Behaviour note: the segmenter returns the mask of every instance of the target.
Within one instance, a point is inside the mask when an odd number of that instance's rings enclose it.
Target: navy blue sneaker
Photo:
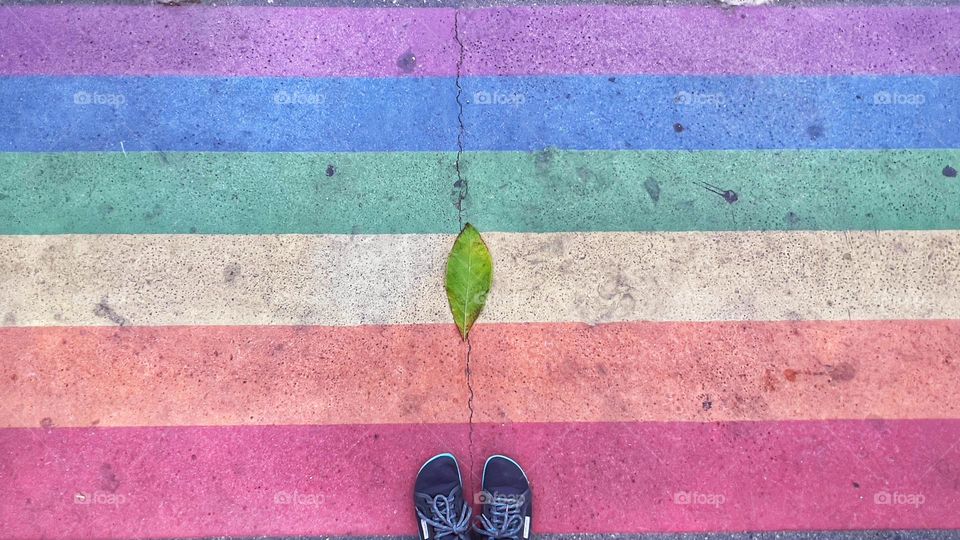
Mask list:
[[[478,521],[473,528],[483,540],[528,540],[530,536],[530,527],[532,516],[532,495],[526,474],[514,460],[502,455],[494,455],[487,459],[484,467],[482,479],[482,491],[478,500],[482,508]]]
[[[429,459],[419,470],[414,488],[414,499],[418,524],[419,540],[469,540],[472,510],[465,502],[460,471],[456,460],[452,454],[444,453]]]

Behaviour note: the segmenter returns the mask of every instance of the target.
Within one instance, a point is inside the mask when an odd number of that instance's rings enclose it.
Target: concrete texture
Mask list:
[[[7,501],[0,508],[6,535],[16,538],[39,536],[38,531],[57,531],[57,536],[75,538],[237,536],[314,534],[318,529],[337,535],[406,534],[416,526],[410,507],[410,483],[422,461],[438,452],[453,451],[462,461],[467,493],[474,493],[484,458],[499,451],[517,458],[531,474],[537,505],[532,528],[540,533],[589,531],[593,532],[702,531],[945,528],[960,528],[955,480],[960,471],[956,441],[960,436],[960,420],[882,420],[821,422],[485,424],[308,426],[278,426],[7,429],[0,431],[0,451],[14,474]],[[923,504],[877,504],[877,495],[923,494]],[[277,495],[294,492],[312,497],[296,504],[277,503]],[[715,504],[684,502],[688,494],[712,495]],[[99,494],[103,502],[76,503],[76,494]]]
[[[752,532],[730,533],[654,533],[632,534],[535,534],[531,537],[540,540],[940,540],[957,538],[960,534],[954,531],[934,530],[877,530],[868,531]],[[342,537],[320,536],[303,536],[296,539],[276,537],[259,537],[258,540],[340,540],[347,538],[354,540],[413,540],[416,536],[360,536]],[[241,537],[219,537],[219,540],[245,540]]]
[[[849,151],[713,151],[691,152],[647,151],[563,151],[552,149],[539,152],[467,152],[459,155],[459,169],[471,186],[462,206],[464,218],[486,232],[786,230],[960,229],[960,182],[944,174],[948,167],[960,167],[960,150]],[[448,233],[457,227],[455,188],[449,182],[457,163],[457,153],[228,153],[0,153],[0,234],[146,234],[194,233],[247,234],[292,233],[317,234]],[[709,187],[720,186],[737,194],[732,204]]]
[[[505,452],[522,462],[535,485],[535,533],[574,533],[717,532],[854,530],[841,538],[957,537],[923,530],[960,528],[960,465],[957,190],[960,13],[956,6],[783,3],[790,7],[743,9],[691,1],[680,7],[584,6],[406,10],[362,0],[369,8],[204,8],[163,0],[161,6],[0,7],[0,233],[0,252],[0,521],[4,538],[102,539],[284,535],[404,535],[414,531],[409,492],[417,466],[436,452],[453,451],[461,459],[470,496],[488,453]],[[467,219],[479,223],[496,258],[494,291],[469,343],[460,342],[449,319],[439,276],[453,235]]]
[[[887,76],[771,77],[676,75],[624,76],[580,76],[421,78],[322,78],[74,77],[29,76],[0,78],[0,99],[19,106],[0,108],[0,125],[14,126],[0,142],[0,150],[37,152],[58,151],[315,151],[320,152],[427,151],[493,150],[541,151],[549,147],[590,150],[626,150],[960,148],[960,130],[955,129],[956,110],[960,110],[960,77]],[[81,103],[87,100],[116,101],[117,105]]]
[[[854,6],[795,9],[705,9],[701,7],[550,6],[478,9],[458,13],[454,35],[454,9],[422,9],[418,10],[261,8],[171,9],[160,7],[79,6],[75,7],[17,7],[16,16],[0,20],[1,71],[8,74],[113,75],[177,74],[181,75],[306,76],[378,76],[687,74],[757,75],[954,74],[960,71],[959,8],[945,7],[934,10],[912,7],[875,8]],[[110,21],[113,32],[99,31],[104,20]],[[34,32],[46,36],[42,42],[31,38]],[[176,35],[165,30],[175,26]]]
[[[16,377],[2,388],[6,427],[36,427],[48,422],[56,427],[193,426],[316,424],[452,423],[479,422],[717,421],[954,418],[960,416],[960,376],[954,355],[960,348],[960,324],[955,321],[864,321],[831,323],[806,321],[778,323],[627,323],[590,326],[579,324],[479,324],[471,335],[471,377],[468,389],[463,368],[463,351],[456,331],[447,325],[332,327],[246,326],[242,327],[0,328],[0,371]]]
[[[0,0],[0,6],[25,6],[48,5],[62,6],[93,5],[126,5],[176,7],[206,6],[213,7],[236,6],[291,7],[344,7],[407,8],[447,8],[520,7],[562,5],[672,6],[702,6],[734,10],[762,4],[772,7],[893,6],[955,6],[960,4],[959,0],[583,0],[555,0],[531,2],[527,0],[221,0],[82,0]]]
[[[850,232],[636,233],[554,233],[542,235],[489,233],[484,237],[494,257],[494,282],[481,322],[587,322],[646,321],[960,319],[960,231]],[[453,235],[254,235],[232,236],[180,235],[0,236],[0,309],[8,326],[197,325],[329,325],[442,323],[451,321],[441,279]]]

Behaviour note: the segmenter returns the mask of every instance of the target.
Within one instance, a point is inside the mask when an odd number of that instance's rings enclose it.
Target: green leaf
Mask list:
[[[468,223],[457,238],[447,260],[446,277],[446,291],[452,314],[462,337],[465,341],[472,326],[477,319],[484,305],[492,283],[492,270],[493,262],[489,250],[475,227]]]

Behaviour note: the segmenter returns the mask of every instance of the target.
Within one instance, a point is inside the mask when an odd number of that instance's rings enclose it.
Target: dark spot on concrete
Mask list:
[[[101,488],[112,493],[116,491],[120,484],[120,482],[117,478],[115,473],[109,463],[102,463],[100,469],[100,474],[101,480],[100,484]]]
[[[771,369],[765,369],[763,378],[764,390],[769,392],[776,391],[776,379],[774,373]]]
[[[467,196],[467,191],[463,182],[459,180],[454,184],[454,186],[450,193],[452,203],[455,208],[459,211],[463,210],[463,204]],[[460,185],[456,186],[458,182]]]
[[[416,56],[412,51],[408,51],[399,57],[397,61],[397,65],[403,72],[408,73],[412,73],[416,69],[417,65],[417,61]]]
[[[786,214],[785,218],[785,222],[790,226],[796,226],[800,221],[799,216],[795,212],[791,211]]]
[[[195,461],[197,458],[196,454],[191,454],[190,459],[193,461]]]
[[[681,133],[685,130],[684,126],[680,123],[675,123],[673,126],[673,130],[677,133]]]
[[[101,213],[105,214],[109,214],[115,211],[115,207],[109,204],[102,204],[101,206],[100,204],[100,209]]]
[[[783,373],[784,377],[787,381],[794,382],[796,381],[798,375],[797,371],[787,368]]]
[[[126,319],[117,313],[112,307],[108,305],[106,298],[104,298],[95,306],[94,313],[97,317],[105,318],[118,325],[123,326],[127,323]]]
[[[16,374],[12,374],[10,377],[10,380],[15,382],[16,381],[18,380],[18,376]]]
[[[947,165],[949,166],[944,167],[942,171],[943,176],[950,178],[954,178],[957,177],[957,171],[954,167]]]
[[[816,140],[822,138],[825,134],[825,130],[823,126],[818,124],[814,124],[807,127],[806,132],[808,136],[811,140]]]
[[[835,381],[845,382],[853,379],[856,374],[856,370],[854,366],[846,362],[842,362],[834,366],[828,368],[828,373],[831,379]]]
[[[231,263],[224,267],[223,274],[223,278],[224,282],[230,284],[234,282],[241,272],[241,268],[239,264]]]
[[[853,488],[859,489],[860,488],[860,484],[854,481],[852,484]]]
[[[144,218],[147,220],[151,220],[155,219],[161,215],[164,209],[158,205],[155,205],[152,210],[144,214]]]
[[[547,148],[535,154],[534,158],[534,162],[538,172],[547,172],[552,166],[555,158],[556,150],[551,148]]]
[[[565,99],[571,99],[571,94],[569,93],[565,93],[564,95]]]
[[[191,227],[187,230],[189,230],[189,233],[193,234],[197,233],[198,229],[195,227]]]
[[[96,419],[91,422],[91,426],[95,426],[99,425],[100,421],[100,419]]]
[[[712,409],[712,402],[709,396],[707,396],[702,403],[702,408],[704,411],[708,411]]]
[[[329,164],[328,165],[325,172],[326,176],[331,177],[335,175],[336,171],[335,165]]]
[[[608,80],[608,82],[615,83],[617,79],[615,78],[617,77],[609,77]]]
[[[658,203],[660,198],[661,189],[659,184],[654,178],[650,177],[644,183],[644,187],[650,198],[654,203]]]
[[[4,315],[3,324],[6,326],[11,326],[15,325],[17,320],[14,312],[9,312]]]
[[[732,204],[739,200],[739,196],[734,190],[724,190],[716,186],[703,182],[697,181],[696,183],[705,189],[722,197],[727,203]]]
[[[53,424],[53,420],[49,417],[44,417],[40,422],[40,426],[45,429],[49,429],[52,428]]]

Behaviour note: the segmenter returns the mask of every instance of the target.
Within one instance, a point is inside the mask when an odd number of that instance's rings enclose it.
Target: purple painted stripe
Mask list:
[[[453,10],[441,9],[390,10],[370,8],[321,8],[197,7],[183,8],[123,6],[44,6],[7,8],[0,20],[0,74],[103,75],[154,75],[391,77],[414,73],[444,75],[455,72],[458,53],[453,31]]]
[[[585,6],[478,10],[464,14],[467,49],[463,70],[471,74],[701,74],[773,75],[784,74],[821,75],[850,74],[960,74],[960,8],[874,7],[776,8],[726,9],[715,7],[593,7]]]
[[[580,74],[791,74],[814,75],[847,74],[960,74],[960,7],[856,7],[764,8],[567,6],[467,9],[456,15],[465,53],[462,73],[471,75]],[[455,74],[459,48],[454,35],[455,10],[444,8],[419,9],[210,7],[168,8],[136,6],[35,6],[7,8],[0,22],[0,75],[57,74],[125,75],[148,74],[271,76],[451,76]]]

